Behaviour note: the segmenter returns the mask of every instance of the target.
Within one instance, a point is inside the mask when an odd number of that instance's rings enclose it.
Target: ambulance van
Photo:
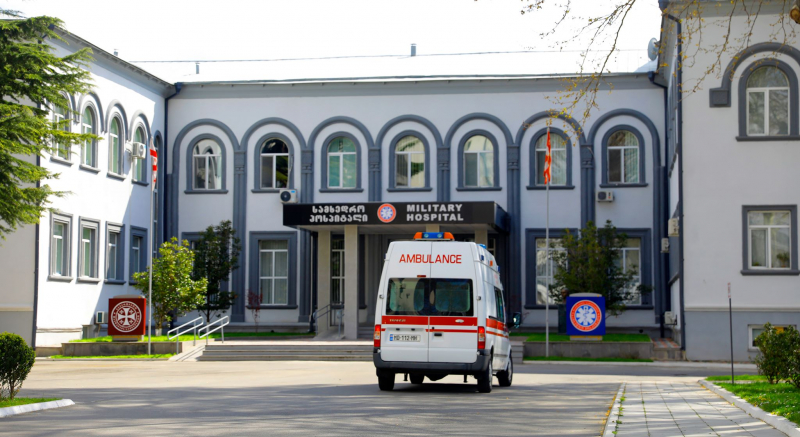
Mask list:
[[[412,384],[421,384],[426,377],[433,382],[450,375],[472,376],[476,378],[478,391],[491,393],[493,377],[497,377],[500,386],[511,386],[513,375],[513,366],[509,333],[509,326],[519,327],[520,315],[516,313],[512,319],[507,321],[502,286],[495,258],[483,245],[469,242],[455,242],[451,233],[420,233],[415,234],[415,241],[397,241],[391,243],[386,254],[377,299],[374,333],[373,360],[381,390],[393,390],[396,374],[408,375]]]

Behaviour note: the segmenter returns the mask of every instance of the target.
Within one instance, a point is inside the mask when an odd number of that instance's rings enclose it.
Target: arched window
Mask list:
[[[265,189],[273,189],[288,188],[289,184],[289,148],[285,142],[276,138],[272,138],[265,141],[261,147],[260,158],[261,172],[260,188]]]
[[[222,189],[222,154],[220,146],[215,141],[208,139],[203,139],[196,143],[193,150],[193,188],[196,190],[218,190]]]
[[[81,145],[81,164],[91,167],[96,167],[95,161],[96,157],[95,149],[95,141],[87,138]],[[87,107],[82,114],[81,127],[81,134],[95,134],[95,122],[96,118],[94,112],[91,107]]]
[[[635,184],[640,182],[640,142],[638,136],[632,132],[627,130],[618,130],[610,134],[606,142],[607,154],[607,183],[626,184]]]
[[[356,188],[357,182],[357,160],[356,147],[352,140],[346,137],[337,137],[330,142],[327,149],[328,167],[328,188]]]
[[[474,135],[467,140],[464,146],[464,154],[463,158],[464,162],[464,187],[493,187],[495,179],[494,168],[494,147],[491,141],[488,137],[481,135]]]
[[[550,136],[551,142],[551,176],[550,185],[560,186],[567,185],[568,181],[567,175],[568,155],[567,143],[564,137],[558,133],[551,132]],[[544,178],[545,160],[547,149],[547,135],[546,133],[538,138],[535,145],[536,175],[536,185],[544,186],[545,182]]]
[[[147,156],[149,155],[149,151],[146,147],[145,159],[134,159],[133,164],[133,180],[146,183],[146,166]],[[138,126],[134,132],[134,143],[146,144],[146,135],[142,127]]]
[[[58,129],[66,132],[70,132],[70,122],[67,116],[68,111],[63,107],[59,105],[54,105],[53,116]],[[69,144],[64,141],[57,141],[55,153],[57,157],[66,160],[70,160],[69,151]]]
[[[747,99],[747,135],[788,135],[790,115],[789,106],[789,97],[790,87],[788,78],[781,70],[774,66],[764,66],[756,69],[748,78],[746,91]]]
[[[424,146],[420,139],[414,136],[405,136],[396,143],[395,150],[395,182],[397,188],[418,188],[425,187],[425,151]]]
[[[116,174],[122,174],[122,158],[120,137],[121,133],[119,118],[113,117],[109,131],[109,172]]]

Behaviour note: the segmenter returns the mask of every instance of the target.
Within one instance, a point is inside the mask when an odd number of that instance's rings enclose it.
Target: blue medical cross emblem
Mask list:
[[[575,319],[579,325],[587,327],[592,325],[597,318],[597,313],[594,308],[588,305],[581,305],[577,310],[575,314]]]
[[[392,219],[394,215],[394,211],[391,207],[387,206],[384,206],[379,212],[380,216],[383,220],[387,220],[387,221]]]

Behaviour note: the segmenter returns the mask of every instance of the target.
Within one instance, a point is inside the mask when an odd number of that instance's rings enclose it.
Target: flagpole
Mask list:
[[[148,300],[148,305],[148,356],[153,354],[151,352],[152,316],[152,296],[153,262],[153,243],[154,239],[153,230],[153,200],[156,180],[151,174],[151,191],[149,197],[149,202],[150,206],[149,211],[149,223],[148,228],[150,229],[148,241],[149,271]],[[151,156],[152,160],[152,138],[148,152]]]
[[[546,277],[546,293],[544,301],[545,305],[545,339],[546,341],[545,356],[549,358],[549,309],[550,265],[549,228],[549,194],[550,176],[546,177],[546,243],[545,247]],[[547,145],[548,149],[547,154],[550,155],[550,129],[548,125],[547,132]],[[551,171],[549,168],[547,172]]]

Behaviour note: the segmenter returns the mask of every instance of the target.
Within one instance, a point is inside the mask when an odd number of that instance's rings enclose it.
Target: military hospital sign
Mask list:
[[[506,214],[493,202],[395,202],[390,203],[372,202],[368,203],[318,204],[284,204],[284,226],[339,225],[427,224],[487,224],[494,225]]]

